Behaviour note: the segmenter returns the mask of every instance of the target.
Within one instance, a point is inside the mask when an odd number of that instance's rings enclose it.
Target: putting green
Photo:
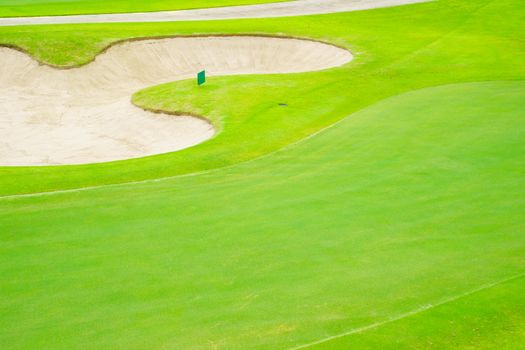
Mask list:
[[[2,348],[15,343],[17,348],[69,348],[80,345],[93,348],[172,348],[285,349],[333,337],[354,329],[402,317],[377,336],[356,343],[343,337],[320,345],[338,349],[362,343],[378,348],[398,342],[398,333],[408,331],[395,325],[417,317],[417,329],[427,336],[409,345],[428,348],[436,331],[436,349],[511,344],[515,337],[522,337],[525,306],[520,298],[483,298],[492,288],[505,290],[511,296],[523,290],[525,261],[523,169],[525,122],[525,82],[510,81],[448,85],[416,91],[390,98],[354,114],[316,136],[261,159],[205,174],[155,182],[0,201],[3,263],[1,267]],[[448,328],[427,304],[441,304],[443,308],[458,305],[463,317],[473,324],[486,316],[497,321],[497,327],[484,326],[482,337],[471,327]],[[473,297],[476,306],[464,301]],[[454,342],[443,341],[454,334]],[[453,310],[444,316],[455,317]],[[382,332],[381,324],[373,332]]]

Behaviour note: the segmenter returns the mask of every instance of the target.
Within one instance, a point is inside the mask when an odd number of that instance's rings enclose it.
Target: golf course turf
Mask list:
[[[187,112],[208,117],[219,132],[212,140],[182,151],[132,160],[80,166],[0,168],[1,297],[0,348],[239,349],[519,349],[525,341],[525,195],[525,26],[525,8],[520,0],[441,0],[429,3],[368,11],[290,18],[184,23],[67,25],[0,28],[0,43],[18,46],[43,62],[64,66],[86,63],[113,41],[136,37],[206,34],[261,34],[300,37],[325,41],[348,49],[356,56],[350,64],[325,71],[295,74],[213,77],[200,88],[191,80],[165,84],[136,92],[132,102],[145,108]]]

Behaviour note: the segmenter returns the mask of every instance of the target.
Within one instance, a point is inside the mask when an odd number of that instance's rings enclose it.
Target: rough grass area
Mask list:
[[[295,349],[519,349],[525,337],[525,235],[525,172],[525,9],[521,0],[442,0],[431,3],[369,11],[285,19],[218,21],[203,23],[84,25],[0,28],[0,42],[20,46],[44,62],[63,65],[84,64],[111,42],[129,37],[215,33],[263,33],[306,37],[328,41],[351,49],[357,58],[345,67],[314,73],[261,76],[213,77],[201,88],[192,81],[175,82],[136,92],[132,101],[149,108],[191,112],[209,117],[222,130],[214,139],[185,151],[133,160],[86,166],[0,168],[0,195],[10,195],[93,186],[100,188],[43,195],[0,197],[0,348],[4,349]],[[186,175],[158,181],[125,183],[176,175]]]
[[[229,6],[243,5],[285,1],[287,0],[150,0],[146,1],[140,0],[0,0],[0,17],[50,16],[59,15],[92,14],[112,13],[143,12],[176,10]]]

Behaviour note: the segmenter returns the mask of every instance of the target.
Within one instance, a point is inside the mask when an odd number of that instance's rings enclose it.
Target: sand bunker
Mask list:
[[[307,40],[280,38],[235,36],[237,37],[205,37],[160,39],[126,42],[113,46],[91,63],[79,68],[63,70],[41,65],[24,53],[8,48],[0,48],[0,165],[46,165],[91,163],[125,159],[175,151],[200,143],[214,135],[214,128],[207,121],[189,116],[172,116],[147,112],[130,104],[131,95],[142,88],[176,80],[193,78],[198,71],[205,69],[210,76],[217,75],[277,73],[314,71],[342,65],[350,61],[353,57],[348,51],[331,45]]]

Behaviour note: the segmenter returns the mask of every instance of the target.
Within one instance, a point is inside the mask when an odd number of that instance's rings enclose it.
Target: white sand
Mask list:
[[[139,89],[166,82],[194,77],[198,71],[205,68],[209,76],[217,75],[301,72],[319,70],[343,65],[353,58],[348,51],[323,43],[294,39],[238,36],[234,37],[211,37],[177,38],[128,42],[116,45],[97,57],[95,61],[80,68],[61,70],[42,65],[23,53],[9,48],[0,47],[0,166],[33,165],[78,164],[110,161],[163,153],[183,149],[211,138],[215,134],[212,125],[201,119],[188,116],[177,117],[147,112],[130,104],[131,95]]]
[[[241,6],[235,6],[192,10],[166,11],[139,13],[115,14],[61,16],[31,17],[7,18],[0,18],[0,26],[39,24],[82,23],[121,22],[154,22],[177,21],[214,20],[245,18],[262,18],[321,14],[353,11],[387,7],[424,2],[431,0],[297,0],[288,2]]]

